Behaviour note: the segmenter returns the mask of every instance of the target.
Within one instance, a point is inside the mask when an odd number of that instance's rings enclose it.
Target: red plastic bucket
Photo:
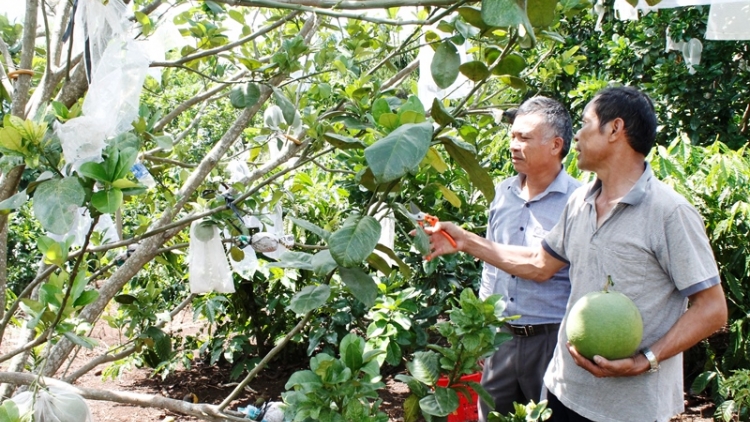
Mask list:
[[[459,407],[452,413],[448,415],[447,422],[471,422],[478,421],[478,406],[476,393],[467,385],[467,389],[472,397],[470,402],[460,390],[458,391],[459,401]],[[466,382],[474,382],[479,383],[481,380],[482,372],[478,372],[473,374],[462,376],[459,380]],[[441,377],[436,385],[444,387],[448,384],[448,377]]]

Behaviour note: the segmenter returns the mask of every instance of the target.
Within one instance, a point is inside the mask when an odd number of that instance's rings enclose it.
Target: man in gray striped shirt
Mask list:
[[[683,410],[682,391],[682,352],[713,333],[727,322],[727,307],[717,268],[701,217],[688,201],[654,176],[645,158],[654,146],[657,122],[651,99],[634,88],[620,87],[601,90],[584,109],[582,128],[575,135],[579,168],[594,172],[598,179],[573,193],[557,225],[548,233],[540,247],[532,248],[496,244],[467,232],[450,223],[439,223],[431,229],[432,257],[458,251],[465,251],[511,274],[542,282],[569,263],[570,268],[571,294],[566,314],[579,298],[590,292],[600,290],[607,276],[613,276],[616,290],[631,298],[641,312],[644,328],[640,351],[630,357],[611,361],[600,356],[588,361],[567,343],[563,321],[553,358],[544,377],[553,422],[601,422],[666,421]],[[456,249],[434,232],[446,230],[456,240]]]
[[[539,96],[527,100],[519,108],[512,123],[510,149],[512,162],[518,175],[507,178],[496,189],[496,194],[489,211],[487,240],[503,244],[538,247],[546,234],[556,224],[569,197],[580,183],[565,172],[561,163],[569,151],[573,133],[571,119],[565,108],[558,101]],[[503,330],[513,335],[493,356],[485,360],[481,384],[494,399],[494,410],[506,415],[514,410],[513,402],[524,404],[531,400],[538,401],[542,391],[543,377],[555,347],[560,323],[564,314],[570,291],[567,265],[543,284],[509,274],[489,264],[485,263],[479,295],[482,300],[492,294],[501,294],[506,302],[505,316],[518,315],[521,317]],[[482,401],[479,408],[480,421],[484,422],[492,408]]]

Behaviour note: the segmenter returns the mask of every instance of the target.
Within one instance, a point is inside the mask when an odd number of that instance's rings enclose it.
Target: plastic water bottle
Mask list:
[[[146,186],[150,189],[156,187],[156,181],[142,162],[136,161],[131,168],[132,172],[138,181],[142,184]]]
[[[256,407],[251,405],[246,406],[248,407],[239,407],[238,410],[246,415],[246,418],[256,421],[258,417],[260,417],[262,413],[262,409]]]

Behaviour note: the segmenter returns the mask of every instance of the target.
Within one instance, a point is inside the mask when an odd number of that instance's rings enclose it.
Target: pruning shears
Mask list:
[[[430,226],[434,226],[439,220],[437,217],[423,212],[413,203],[410,202],[408,216],[418,222],[420,227],[424,227],[425,222]],[[457,244],[451,235],[442,229],[438,232],[444,236],[454,248],[457,248]]]

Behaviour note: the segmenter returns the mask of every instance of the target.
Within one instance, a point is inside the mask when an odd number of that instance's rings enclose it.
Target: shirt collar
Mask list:
[[[648,183],[653,176],[653,172],[649,163],[644,161],[644,171],[638,180],[631,189],[619,202],[631,205],[635,205],[641,202],[645,196]],[[596,197],[601,189],[602,184],[601,180],[597,178],[587,192],[585,197],[585,201],[593,204]]]
[[[545,190],[534,198],[533,198],[528,202],[539,200],[552,192],[567,193],[570,179],[562,166],[556,177]],[[518,174],[511,184],[512,190],[518,195],[520,195],[522,188],[522,183],[526,176],[523,174]]]

